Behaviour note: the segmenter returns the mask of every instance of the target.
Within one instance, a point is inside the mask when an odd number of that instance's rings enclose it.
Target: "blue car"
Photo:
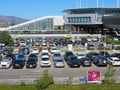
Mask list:
[[[24,60],[25,61],[26,60],[24,54],[19,54],[17,58],[17,60]]]
[[[30,52],[31,51],[27,48],[23,48],[23,54],[29,54]]]

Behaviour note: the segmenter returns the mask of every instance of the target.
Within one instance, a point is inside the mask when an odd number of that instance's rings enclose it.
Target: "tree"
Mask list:
[[[48,73],[48,70],[45,70],[42,76],[38,79],[37,84],[37,86],[38,90],[43,90],[49,86],[49,85],[54,83],[53,77]]]
[[[111,64],[108,68],[108,69],[104,76],[105,76],[105,80],[104,78],[103,83],[111,84],[116,82],[115,77],[115,68],[114,70],[112,65]]]
[[[0,43],[3,43],[7,45],[10,44],[12,44],[12,39],[8,32],[7,31],[4,31],[0,32]]]

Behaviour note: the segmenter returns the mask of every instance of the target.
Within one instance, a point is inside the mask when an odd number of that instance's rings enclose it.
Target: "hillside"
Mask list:
[[[6,27],[11,26],[22,23],[28,21],[27,19],[17,17],[11,16],[6,16],[0,15],[0,29],[2,27]]]

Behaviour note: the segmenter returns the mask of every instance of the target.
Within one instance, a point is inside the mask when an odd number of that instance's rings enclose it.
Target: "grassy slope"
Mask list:
[[[58,84],[52,84],[54,85],[50,85],[47,89],[44,90],[120,90],[120,84],[84,84],[72,85]],[[0,88],[0,90],[37,90],[36,85],[32,84],[33,85],[24,85],[26,86],[18,85],[2,85],[1,83]]]

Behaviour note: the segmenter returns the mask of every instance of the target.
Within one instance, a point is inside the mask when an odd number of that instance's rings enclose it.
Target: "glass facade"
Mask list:
[[[20,30],[24,31],[35,30],[53,30],[53,18],[46,18],[48,19],[44,19],[33,22],[25,24],[26,25],[22,25],[9,29],[12,30]]]
[[[91,23],[91,17],[68,17],[68,23]]]

